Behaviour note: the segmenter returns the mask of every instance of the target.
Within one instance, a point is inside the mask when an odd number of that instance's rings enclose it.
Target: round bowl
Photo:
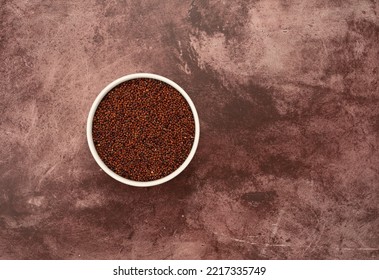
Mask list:
[[[198,145],[200,133],[200,127],[198,115],[195,106],[187,93],[177,84],[169,79],[159,75],[148,73],[137,73],[124,76],[108,84],[100,93],[95,100],[90,110],[87,121],[87,139],[90,150],[97,164],[110,176],[122,183],[133,186],[140,187],[150,187],[164,183],[172,179],[181,173],[188,165],[194,156]],[[147,78],[159,80],[173,87],[184,97],[191,109],[194,118],[195,130],[194,141],[192,147],[188,156],[178,169],[166,176],[156,180],[150,181],[136,181],[125,178],[117,174],[107,167],[98,154],[93,141],[92,133],[93,119],[98,106],[107,93],[116,86],[126,81],[141,78]]]

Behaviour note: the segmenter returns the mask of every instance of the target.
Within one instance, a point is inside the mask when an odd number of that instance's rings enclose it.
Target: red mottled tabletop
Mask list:
[[[0,114],[0,259],[379,259],[379,96],[378,75],[379,47],[379,5],[377,1],[282,0],[242,1],[163,1],[155,0],[133,1],[0,1]],[[139,188],[122,185],[101,171],[90,153],[86,140],[86,119],[92,103],[100,91],[114,79],[134,72],[150,72],[168,77],[183,87],[193,100],[200,116],[201,134],[197,153],[188,168],[175,179],[158,187]]]

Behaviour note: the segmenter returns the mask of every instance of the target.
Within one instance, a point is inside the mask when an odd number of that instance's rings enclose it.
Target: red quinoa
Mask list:
[[[140,78],[124,82],[112,89],[99,104],[94,116],[92,133],[95,146],[100,157],[111,170],[122,177],[136,181],[149,181],[163,178],[177,169],[187,158],[193,145],[195,130],[194,118],[191,109],[183,96],[171,86],[158,80],[152,79]]]

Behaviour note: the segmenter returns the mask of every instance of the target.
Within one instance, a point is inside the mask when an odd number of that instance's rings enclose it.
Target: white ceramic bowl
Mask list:
[[[196,151],[198,145],[200,133],[200,127],[198,115],[195,107],[192,101],[188,95],[179,85],[165,77],[154,74],[146,73],[137,73],[124,76],[112,82],[102,90],[95,100],[90,110],[87,121],[87,139],[90,150],[98,165],[109,175],[118,181],[128,185],[139,187],[148,187],[164,183],[172,179],[182,172],[188,165],[192,159]],[[92,130],[94,114],[99,104],[106,94],[117,85],[126,81],[140,78],[149,78],[161,81],[175,88],[177,91],[181,93],[188,103],[193,114],[195,126],[195,135],[192,148],[188,156],[181,166],[172,173],[160,179],[151,181],[134,181],[120,176],[107,167],[101,159],[98,154],[95,147],[92,136]]]

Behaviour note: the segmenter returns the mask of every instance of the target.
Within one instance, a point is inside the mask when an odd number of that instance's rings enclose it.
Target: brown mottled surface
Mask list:
[[[71,1],[1,1],[0,51],[0,114],[0,259],[354,259],[379,259],[379,100],[378,79],[379,41],[379,4],[375,1],[284,0],[240,1]],[[198,109],[202,129],[198,151],[189,167],[177,178],[161,186],[143,189],[122,185],[103,173],[93,159],[87,146],[85,132],[86,118],[92,102],[103,87],[116,78],[133,72],[152,72],[166,76],[181,85],[190,95]]]

